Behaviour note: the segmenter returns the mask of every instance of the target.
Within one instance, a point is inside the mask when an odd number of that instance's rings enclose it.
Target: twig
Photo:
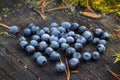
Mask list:
[[[90,80],[90,78],[86,77],[84,77],[84,80]]]
[[[34,8],[32,9],[39,14],[42,18],[44,21],[47,17],[38,10]]]
[[[70,72],[68,62],[66,58],[65,60],[67,68],[67,80],[70,80]]]
[[[95,13],[91,8],[89,4],[89,0],[87,0],[87,8],[93,13]]]
[[[71,73],[76,74],[80,72],[77,70],[72,70]]]
[[[73,7],[71,6],[62,6],[54,8],[46,10],[44,11],[47,12],[58,10],[68,8]]]
[[[119,75],[115,73],[109,69],[108,70],[112,75],[113,76],[117,79],[120,80],[120,75]]]
[[[11,28],[9,26],[3,23],[0,23],[0,26],[8,29]]]

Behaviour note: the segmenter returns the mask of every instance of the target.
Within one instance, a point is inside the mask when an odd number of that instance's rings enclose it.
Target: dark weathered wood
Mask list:
[[[116,16],[113,14],[106,16],[100,19],[93,19],[80,15],[80,17],[77,16],[77,14],[72,15],[68,15],[62,11],[57,11],[46,13],[47,18],[48,17],[46,21],[42,20],[40,16],[25,5],[20,8],[15,7],[8,16],[7,18],[3,18],[2,21],[3,22],[9,25],[18,25],[21,30],[18,36],[14,38],[10,38],[10,37],[3,39],[0,43],[0,80],[65,80],[65,74],[60,75],[55,72],[54,67],[55,63],[52,63],[49,59],[47,65],[44,67],[39,67],[35,62],[31,56],[27,56],[23,50],[22,51],[18,44],[18,37],[22,35],[22,31],[26,26],[29,22],[34,22],[40,26],[42,27],[47,26],[49,27],[50,23],[55,22],[56,22],[59,24],[64,21],[77,22],[81,25],[86,25],[87,27],[91,27],[96,28],[94,27],[99,27],[110,33],[113,33],[114,31],[120,23],[120,19]],[[79,73],[77,74],[71,74],[71,80],[79,80],[77,79],[83,80],[83,78],[87,76],[88,77],[92,80],[115,80],[115,78],[111,76],[111,75],[107,70],[108,68],[118,73],[119,73],[120,69],[119,67],[120,65],[119,63],[115,64],[113,63],[114,59],[112,56],[113,53],[118,52],[120,51],[120,44],[119,39],[110,39],[108,42],[106,51],[99,60],[94,62],[92,61],[84,63],[82,61],[79,67]],[[90,47],[92,46],[88,46],[85,50],[89,50],[91,51],[95,49]]]

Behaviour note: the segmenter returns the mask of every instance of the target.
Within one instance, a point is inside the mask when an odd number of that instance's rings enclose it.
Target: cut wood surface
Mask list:
[[[20,33],[14,38],[8,37],[4,39],[0,40],[0,73],[0,80],[66,80],[66,78],[65,74],[59,75],[61,74],[57,74],[54,68],[55,63],[54,63],[49,60],[48,59],[48,63],[43,67],[38,66],[31,56],[26,55],[25,52],[26,51],[21,50],[21,49],[18,44],[18,38],[22,35],[23,35],[22,31],[26,26],[28,23],[33,22],[40,26],[41,28],[45,26],[48,26],[49,28],[50,23],[55,22],[56,22],[59,24],[64,21],[75,22],[79,23],[80,25],[84,25],[90,28],[94,28],[99,27],[106,31],[107,31],[110,33],[114,33],[114,30],[117,29],[118,26],[120,26],[120,18],[114,14],[104,16],[100,19],[92,19],[81,15],[79,16],[76,15],[78,14],[68,15],[62,11],[55,11],[47,13],[46,14],[47,18],[45,21],[36,13],[30,9],[27,5],[23,5],[23,6],[19,8],[15,7],[12,7],[12,10],[10,14],[9,13],[7,18],[2,17],[2,14],[0,14],[2,18],[1,22],[5,23],[9,25],[18,25],[20,29]],[[79,73],[77,74],[71,74],[71,80],[83,80],[85,76],[86,77],[90,78],[90,80],[116,80],[107,70],[107,69],[111,69],[113,71],[117,73],[120,73],[120,63],[116,63],[116,64],[113,63],[115,58],[112,55],[116,52],[120,52],[120,39],[114,38],[116,39],[111,38],[107,43],[107,46],[106,51],[101,57],[98,61],[90,61],[85,63],[83,62],[80,63],[79,69]],[[91,51],[95,50],[95,47],[91,45],[87,45],[83,51]],[[0,36],[0,39],[2,37],[4,36]]]

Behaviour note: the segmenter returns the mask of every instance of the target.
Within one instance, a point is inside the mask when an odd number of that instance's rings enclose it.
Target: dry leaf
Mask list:
[[[90,12],[80,12],[80,14],[81,14],[88,17],[93,18],[97,18],[95,19],[100,18],[102,17],[102,16],[98,14]]]

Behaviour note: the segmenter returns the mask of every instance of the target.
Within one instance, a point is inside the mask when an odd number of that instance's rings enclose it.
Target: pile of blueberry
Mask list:
[[[109,40],[109,35],[108,33],[103,31],[101,28],[97,28],[92,31],[94,32],[89,31],[86,26],[79,26],[79,24],[77,23],[62,22],[59,26],[57,23],[51,23],[51,24],[49,28],[47,27],[39,28],[41,27],[34,25],[36,24],[31,23],[23,30],[24,36],[21,36],[19,39],[19,44],[22,49],[26,51],[28,55],[33,55],[33,57],[36,61],[38,65],[42,66],[46,64],[47,62],[47,58],[49,58],[53,61],[58,61],[63,55],[61,54],[65,54],[69,60],[68,62],[71,69],[76,69],[81,61],[88,61],[92,59],[95,60],[99,59],[101,54],[105,52],[106,48],[106,41]],[[81,51],[89,42],[92,42],[96,47],[96,51],[91,52],[87,52],[81,53]],[[55,66],[55,68],[57,71],[58,72],[62,72],[66,69],[66,65],[62,62],[58,62]]]

